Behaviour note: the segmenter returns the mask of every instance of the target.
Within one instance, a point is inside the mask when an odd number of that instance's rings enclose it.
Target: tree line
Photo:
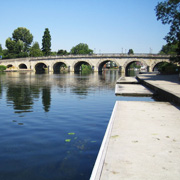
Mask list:
[[[77,45],[70,50],[70,52],[66,52],[68,51],[61,49],[57,51],[59,52],[52,52],[51,49],[51,37],[50,32],[48,28],[45,29],[44,34],[42,38],[42,48],[40,48],[40,46],[38,42],[33,42],[33,36],[27,28],[21,27],[19,27],[12,32],[12,37],[7,38],[5,44],[5,45],[7,49],[2,49],[1,43],[0,46],[0,57],[4,59],[16,58],[27,57],[37,57],[55,55],[59,55],[78,54],[93,54],[93,50],[89,49],[88,45],[83,43],[81,43]]]
[[[7,59],[13,58],[28,57],[36,57],[45,55],[50,55],[51,53],[51,36],[48,28],[45,29],[44,34],[42,38],[42,48],[41,50],[38,42],[35,42],[32,44],[33,40],[33,36],[28,29],[27,29],[23,27],[18,27],[20,28],[15,29],[13,33],[12,32],[12,37],[7,38],[5,42],[5,45],[7,49],[2,49],[2,47],[0,44],[0,54],[2,58]]]

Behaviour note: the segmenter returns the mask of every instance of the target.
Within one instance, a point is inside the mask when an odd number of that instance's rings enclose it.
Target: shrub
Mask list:
[[[88,74],[92,72],[92,69],[90,65],[88,65],[82,64],[81,68],[82,66],[82,73],[84,74]]]
[[[2,65],[0,65],[0,71],[2,71],[6,70],[6,66]]]
[[[165,74],[178,74],[180,71],[180,67],[172,63],[170,63],[164,62],[163,64],[159,66],[159,69],[160,73]]]

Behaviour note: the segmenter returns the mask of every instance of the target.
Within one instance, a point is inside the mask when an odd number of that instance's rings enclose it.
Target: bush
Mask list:
[[[0,71],[2,71],[6,70],[6,66],[2,65],[0,65]]]
[[[88,74],[92,72],[92,69],[90,65],[88,65],[82,64],[81,68],[82,66],[82,73],[84,74]]]
[[[158,71],[159,69],[160,73],[165,74],[178,74],[180,71],[180,67],[172,63],[170,63],[164,62],[161,66],[160,64]]]

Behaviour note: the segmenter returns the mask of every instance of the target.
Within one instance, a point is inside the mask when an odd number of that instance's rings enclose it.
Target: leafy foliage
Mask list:
[[[0,53],[2,53],[2,49],[3,51],[1,44],[0,45]]]
[[[93,50],[89,49],[88,45],[83,43],[81,43],[77,45],[71,49],[70,53],[75,55],[80,54],[92,54],[93,52]]]
[[[6,70],[6,66],[2,65],[0,65],[0,71],[2,71]]]
[[[129,55],[133,54],[131,55],[133,55],[134,53],[133,49],[129,49],[128,54]]]
[[[8,50],[8,55],[7,53],[6,58],[24,57],[25,57],[29,56],[28,55],[30,45],[32,42],[33,38],[32,34],[30,34],[29,30],[21,27],[22,28],[17,28],[13,33],[13,37],[11,38],[7,38],[6,42],[6,46]]]
[[[65,50],[61,49],[62,50],[58,50],[57,55],[67,55],[69,53]]]
[[[168,43],[169,44],[178,44],[177,50],[177,54],[180,55],[180,0],[167,0],[163,2],[159,2],[155,9],[157,18],[157,20],[161,20],[163,24],[169,24],[170,26],[170,31],[165,38],[165,39]]]
[[[163,63],[158,66],[158,71],[159,69],[160,73],[165,74],[178,74],[180,71],[180,67],[172,63],[165,62]]]
[[[92,69],[90,65],[88,65],[82,64],[81,66],[82,70],[82,74],[88,74],[92,72]]]
[[[30,56],[33,57],[38,57],[43,56],[43,54],[39,46],[39,43],[37,42],[36,41],[30,49]]]
[[[165,45],[164,45],[159,53],[159,54],[164,55],[177,55],[176,49],[177,51],[178,44],[167,44]]]
[[[46,28],[44,32],[44,34],[42,40],[42,50],[45,56],[47,56],[51,54],[51,37],[50,32],[48,28]]]
[[[32,43],[33,39],[33,36],[28,29],[21,27],[20,27],[15,30],[14,31],[12,35],[13,40],[16,42],[20,41],[21,39],[21,43],[22,41],[24,45],[23,50],[25,52],[27,52],[29,48],[31,43]]]

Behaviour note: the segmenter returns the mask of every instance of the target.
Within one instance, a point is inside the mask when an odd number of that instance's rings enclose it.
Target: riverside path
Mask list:
[[[167,180],[171,179],[176,180],[180,180],[180,112],[180,106],[174,105],[170,102],[133,102],[117,101],[116,103],[110,120],[99,152],[92,174],[90,180],[153,180]],[[180,90],[180,86],[178,76],[144,75],[138,78],[144,80],[158,89],[163,89],[165,94],[174,94],[178,98]]]

